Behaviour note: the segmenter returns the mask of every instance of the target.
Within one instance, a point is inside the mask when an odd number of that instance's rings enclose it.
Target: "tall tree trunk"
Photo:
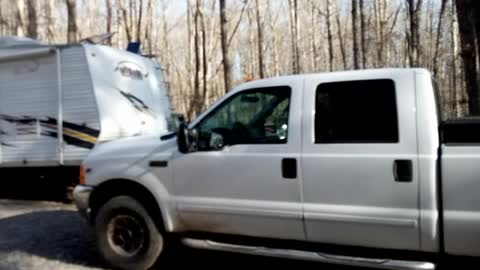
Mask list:
[[[48,0],[45,4],[44,9],[45,7],[46,27],[46,37],[48,42],[54,42],[55,38],[55,16],[54,11],[55,5],[54,0]]]
[[[446,102],[447,98],[446,93],[442,93],[442,87],[439,81],[439,77],[438,70],[439,70],[438,63],[438,59],[439,55],[438,55],[440,44],[442,37],[442,23],[445,11],[446,4],[448,0],[442,0],[441,5],[439,19],[436,31],[436,37],[432,59],[432,70],[434,78],[433,82],[435,86],[434,88],[440,105],[441,103],[441,108],[440,113],[446,113],[446,109],[448,109]],[[432,32],[433,30],[433,24],[432,26]]]
[[[208,70],[207,49],[206,25],[205,20],[205,15],[202,11],[200,14],[201,18],[201,25],[202,31],[201,29],[202,37],[202,62],[203,66],[202,87],[203,89],[201,99],[202,105],[201,103],[197,109],[199,113],[200,112],[204,104],[207,97],[207,93],[208,87],[207,83]]]
[[[194,76],[191,76],[193,68],[192,43],[192,16],[193,18],[192,11],[191,0],[187,0],[187,8],[186,12],[187,20],[187,47],[188,45],[187,54],[187,61],[186,70],[188,74],[188,81],[186,90],[183,94],[182,105],[184,109],[183,112],[185,112],[186,116],[189,117],[189,112],[191,105],[190,101],[192,92],[194,88]],[[180,73],[179,73],[178,77],[181,78]],[[162,0],[162,5],[164,4]]]
[[[252,79],[254,78],[255,70],[255,53],[254,53],[256,49],[255,40],[255,35],[254,31],[249,30],[251,31],[248,31],[248,61],[249,65],[248,69],[249,77],[248,79]],[[248,20],[248,29],[253,29],[253,24],[254,24],[251,12],[252,12],[251,8],[248,8],[247,14]]]
[[[461,92],[458,87],[457,78],[458,73],[457,62],[457,58],[459,55],[458,28],[459,30],[458,23],[456,14],[455,1],[457,0],[451,0],[451,14],[450,14],[452,22],[451,31],[451,43],[452,49],[451,47],[452,53],[451,61],[452,69],[451,76],[453,96],[452,108],[452,112],[453,112],[455,116],[462,116],[463,114],[461,105],[462,97]]]
[[[273,46],[272,52],[274,75],[277,76],[280,74],[279,58],[278,53],[278,47],[279,47],[275,22],[273,19],[270,19],[269,28],[271,33],[272,39],[272,48]],[[270,11],[270,1],[272,0],[268,0],[267,3],[267,10]]]
[[[132,40],[132,36],[131,29],[129,21],[128,13],[126,7],[123,5],[122,0],[118,0],[117,3],[121,13],[123,21],[125,33],[126,34],[127,42],[131,42]],[[131,13],[130,15],[130,21],[131,19]],[[71,0],[67,0],[69,1]]]
[[[427,9],[428,9],[425,13],[428,19],[427,27],[429,34],[429,38],[427,39],[431,42],[428,42],[428,54],[423,53],[424,58],[427,58],[422,61],[423,65],[428,67],[431,70],[433,70],[435,50],[436,42],[436,36],[434,24],[435,10],[435,3],[431,0],[428,2]],[[441,18],[438,19],[441,20]]]
[[[194,50],[195,58],[194,62],[195,74],[194,82],[193,97],[191,101],[190,111],[189,111],[188,115],[190,119],[194,117],[199,111],[199,108],[201,104],[200,97],[200,74],[201,70],[200,65],[200,50],[199,19],[201,1],[200,0],[196,0],[196,8],[194,16]]]
[[[352,35],[353,45],[353,63],[354,69],[358,69],[360,68],[359,61],[358,45],[357,16],[357,2],[356,0],[352,0],[351,5],[352,3],[352,10],[351,8],[352,18],[352,31],[353,37]]]
[[[474,16],[472,11],[476,2],[472,0],[457,0],[456,3],[457,13],[457,17],[459,25],[460,38],[461,42],[461,54],[463,59],[464,69],[464,77],[468,99],[469,115],[479,115],[480,112],[479,107],[479,91],[477,77],[475,42],[475,35],[473,22],[474,22],[473,16]]]
[[[4,11],[2,4],[3,4],[0,0],[0,35],[4,35],[5,33],[5,25],[6,23],[4,18],[3,9]]]
[[[136,13],[134,7],[134,0],[129,0],[129,13],[128,11],[129,17],[129,24],[128,26],[132,35],[131,41],[133,39],[135,35],[134,22],[135,22],[134,13],[136,16]]]
[[[228,34],[228,23],[226,13],[226,9],[225,0],[220,0],[220,22],[222,55],[223,70],[224,76],[224,81],[225,93],[231,90],[232,87],[231,70],[229,58],[227,38]]]
[[[37,39],[37,27],[38,29],[37,21],[37,17],[36,6],[35,8],[36,1],[34,0],[28,0],[27,5],[28,16],[27,35],[33,39]]]
[[[77,15],[76,10],[76,1],[74,0],[66,0],[67,10],[68,15],[67,38],[67,42],[69,43],[76,42],[77,40],[77,32],[78,30],[76,20]]]
[[[310,7],[311,22],[310,33],[311,43],[310,41],[312,57],[311,58],[312,63],[311,64],[313,71],[317,71],[318,52],[317,49],[316,38],[317,26],[316,28],[317,22],[317,18],[315,12],[315,8],[313,0],[311,3],[310,1],[311,6]]]
[[[340,16],[340,12],[338,10],[336,14],[337,30],[337,34],[339,39],[339,43],[341,55],[342,59],[343,69],[347,70],[347,62],[345,49],[343,35],[341,28]]]
[[[289,0],[290,14],[291,37],[292,55],[292,68],[293,74],[298,74],[300,71],[298,43],[298,27],[297,6],[297,0]]]
[[[330,8],[331,10],[330,4],[330,0],[326,0],[326,23],[327,31],[328,51],[328,57],[329,71],[333,71],[333,63],[334,59],[332,34],[331,25],[331,15]]]
[[[383,42],[382,39],[383,33],[381,33],[380,12],[380,8],[379,6],[381,2],[379,1],[373,1],[373,6],[375,22],[376,52],[376,56],[375,67],[377,67],[381,65],[381,50],[382,52],[381,46],[383,46]]]
[[[365,23],[365,15],[364,4],[364,0],[359,0],[360,18],[361,39],[361,44],[362,64],[362,68],[364,68],[365,69],[368,65],[368,54],[366,44],[366,31],[367,31]]]
[[[259,71],[259,75],[260,79],[265,77],[264,71],[263,54],[263,27],[261,22],[260,13],[259,0],[256,0],[256,13],[257,33],[258,37],[257,38],[258,51]]]
[[[421,47],[420,42],[420,15],[422,4],[422,0],[417,0],[416,4],[414,0],[406,0],[408,9],[409,21],[410,27],[410,31],[409,54],[410,66],[414,67],[418,67],[420,64]]]
[[[442,24],[446,8],[447,0],[442,0],[440,9],[440,13],[437,27],[436,32],[436,37],[434,53],[433,60],[433,73],[436,80],[438,80],[438,65],[439,49],[443,31],[442,30]]]
[[[16,34],[18,36],[24,36],[25,34],[24,28],[25,22],[25,16],[24,14],[25,4],[24,0],[17,0],[16,11],[16,18],[15,22]]]
[[[138,0],[139,2],[139,9],[137,25],[137,36],[136,40],[137,42],[141,42],[141,28],[142,24],[143,10],[143,0]]]
[[[165,4],[165,0],[161,0],[161,6],[162,30],[163,35],[162,36],[162,48],[164,56],[164,62],[169,63],[170,61],[170,51],[168,33],[168,20],[166,16],[167,10],[167,5]],[[167,78],[171,74],[171,69],[170,65],[168,65],[165,70]]]
[[[384,58],[385,46],[386,48],[385,30],[387,6],[388,1],[384,0],[376,0],[378,1],[373,1],[374,5],[375,18],[376,24],[377,49],[377,57],[376,66],[379,67],[383,66],[387,63]]]
[[[475,21],[476,36],[477,44],[476,42],[477,48],[477,60],[479,60],[480,62],[480,8],[478,4],[473,6],[473,13],[474,13],[473,17]],[[478,64],[480,64],[479,62]]]
[[[111,33],[112,31],[112,4],[111,0],[105,0],[107,16],[106,21],[106,31],[107,33]],[[112,40],[110,37],[107,42],[110,47],[112,44]]]
[[[148,44],[148,51],[150,55],[153,55],[153,36],[152,36],[154,15],[153,14],[154,7],[156,7],[156,2],[154,5],[153,0],[149,0],[147,4],[147,20],[145,30],[145,40]]]

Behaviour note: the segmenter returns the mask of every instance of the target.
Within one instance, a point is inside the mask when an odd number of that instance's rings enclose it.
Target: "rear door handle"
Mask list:
[[[413,170],[412,161],[410,160],[395,160],[393,166],[393,172],[395,179],[396,182],[412,182],[413,176]]]
[[[289,179],[293,179],[297,178],[297,163],[295,158],[283,158],[282,161],[282,174],[283,178]]]

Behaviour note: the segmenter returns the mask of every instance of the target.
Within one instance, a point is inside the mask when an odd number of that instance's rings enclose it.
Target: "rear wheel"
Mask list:
[[[95,231],[99,252],[102,257],[112,268],[119,269],[137,269],[142,270],[151,268],[164,253],[165,239],[165,235],[163,230],[157,226],[155,221],[140,202],[129,196],[118,196],[109,200],[99,209],[95,218]]]

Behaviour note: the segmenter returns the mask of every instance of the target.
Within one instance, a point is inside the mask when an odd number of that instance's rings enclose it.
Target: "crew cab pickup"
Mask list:
[[[129,138],[97,145],[83,163],[81,185],[76,187],[74,195],[78,209],[90,221],[95,232],[100,254],[115,269],[148,269],[160,261],[177,240],[190,247],[376,268],[399,269],[433,269],[448,255],[472,257],[480,255],[480,122],[476,118],[441,122],[430,73],[424,69],[373,69],[368,70],[282,76],[243,83],[228,93],[189,124],[182,124],[177,133],[160,137]]]

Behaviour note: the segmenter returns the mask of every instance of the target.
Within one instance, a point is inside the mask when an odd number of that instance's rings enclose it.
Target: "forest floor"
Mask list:
[[[0,199],[0,270],[15,270],[19,269],[26,270],[82,270],[105,269],[97,255],[92,231],[86,223],[77,212],[74,205],[54,202],[31,200],[18,200]],[[248,269],[252,267],[256,269],[260,267],[265,269],[287,267],[291,269],[346,269],[337,266],[288,260],[266,258],[214,252],[199,251],[184,248],[164,265],[163,269],[180,269],[194,264],[196,268],[223,269],[232,267]]]

